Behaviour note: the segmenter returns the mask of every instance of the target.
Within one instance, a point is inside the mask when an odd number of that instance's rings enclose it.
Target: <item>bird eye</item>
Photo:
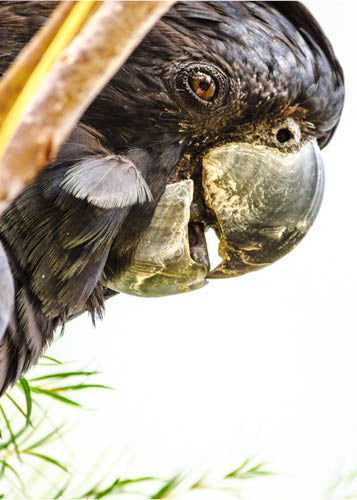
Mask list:
[[[215,95],[216,91],[216,84],[214,80],[210,75],[202,73],[195,73],[189,77],[188,81],[189,85],[196,96],[205,101],[211,101]]]
[[[229,89],[229,83],[226,74],[218,67],[210,63],[192,63],[181,67],[175,74],[174,79],[174,87],[176,95],[183,104],[189,109],[204,113],[211,112],[224,105]]]

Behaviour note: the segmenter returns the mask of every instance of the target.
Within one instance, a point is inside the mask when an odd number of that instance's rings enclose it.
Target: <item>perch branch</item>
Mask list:
[[[40,169],[52,159],[88,106],[125,61],[152,27],[174,2],[169,0],[145,2],[115,2],[109,1],[97,2],[95,14],[91,16],[69,45],[63,50],[42,80],[40,85],[28,104],[19,124],[6,146],[0,161],[0,212],[35,176]]]

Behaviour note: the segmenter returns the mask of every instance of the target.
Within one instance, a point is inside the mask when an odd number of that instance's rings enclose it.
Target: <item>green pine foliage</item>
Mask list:
[[[70,426],[72,414],[65,418],[66,423],[54,425],[52,416],[57,413],[60,405],[68,411],[82,411],[88,408],[75,398],[77,393],[89,390],[109,390],[113,388],[94,382],[99,375],[98,371],[82,370],[72,370],[68,365],[48,356],[43,356],[40,369],[46,373],[29,378],[22,377],[13,389],[5,394],[0,403],[0,427],[1,431],[0,448],[0,498],[7,498],[10,493],[12,498],[26,499],[41,498],[53,499],[70,498],[82,498],[99,499],[110,496],[118,497],[129,494],[139,498],[150,498],[154,499],[171,498],[199,490],[209,490],[227,492],[241,499],[243,481],[273,474],[265,463],[257,462],[252,458],[248,458],[236,468],[219,479],[211,479],[208,474],[198,478],[191,478],[191,473],[178,473],[167,479],[149,476],[137,477],[117,477],[109,482],[104,471],[102,479],[91,484],[93,480],[90,470],[84,474],[84,479],[72,470],[70,463],[66,463],[56,455],[56,446],[68,432],[75,432]],[[39,492],[36,478],[39,475],[53,478],[48,491],[44,494]],[[24,481],[24,476],[32,467],[37,472],[32,481]]]

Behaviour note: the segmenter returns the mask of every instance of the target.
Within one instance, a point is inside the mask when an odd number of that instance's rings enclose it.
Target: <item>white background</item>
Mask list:
[[[319,500],[330,483],[344,472],[357,469],[357,361],[356,294],[357,257],[356,252],[356,188],[357,182],[356,79],[356,3],[352,1],[320,1],[307,2],[332,42],[345,71],[347,94],[342,122],[332,142],[323,152],[326,171],[326,190],[322,208],[314,227],[295,251],[269,268],[236,279],[213,281],[205,288],[189,294],[159,299],[142,299],[121,295],[108,302],[105,320],[94,330],[86,316],[67,325],[65,334],[48,353],[63,360],[74,359],[105,372],[100,381],[118,388],[115,392],[93,392],[95,400],[88,393],[85,402],[99,411],[81,413],[80,425],[70,436],[66,445],[75,453],[74,462],[83,470],[94,464],[103,451],[127,461],[127,473],[165,476],[195,467],[199,470],[225,474],[250,455],[269,462],[269,468],[277,472],[277,476],[244,483],[244,498],[248,500]],[[202,498],[219,500],[227,497],[223,493],[205,493]]]

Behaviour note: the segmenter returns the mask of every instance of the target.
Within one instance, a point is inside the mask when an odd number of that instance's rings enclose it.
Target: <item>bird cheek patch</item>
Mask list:
[[[142,175],[135,165],[131,161],[124,157],[118,156],[109,156],[105,157],[93,157],[84,159],[69,168],[60,186],[70,194],[77,198],[85,200],[89,203],[105,209],[116,208],[122,208],[137,204],[141,204],[152,201],[153,199],[150,189]]]

